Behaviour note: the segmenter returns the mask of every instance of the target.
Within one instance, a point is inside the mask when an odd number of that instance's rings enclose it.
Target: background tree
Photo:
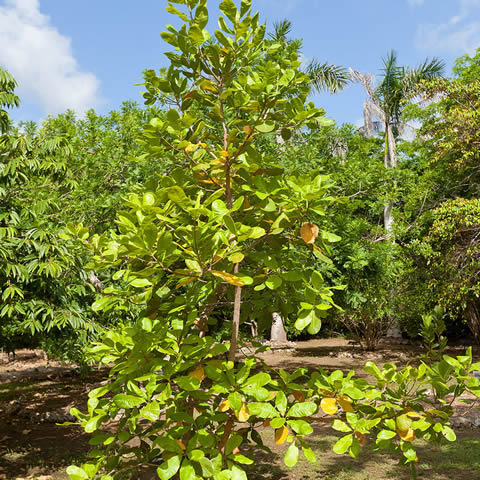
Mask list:
[[[373,133],[373,119],[377,118],[384,129],[384,156],[385,168],[395,168],[398,163],[396,144],[396,139],[405,127],[401,119],[402,112],[405,106],[408,96],[420,81],[434,78],[443,74],[444,63],[437,59],[427,60],[422,64],[414,68],[398,65],[396,53],[392,50],[383,61],[383,74],[379,84],[375,87],[375,76],[370,74],[362,74],[354,69],[350,69],[351,75],[354,80],[362,83],[369,97],[364,104],[364,129],[369,136]],[[389,201],[385,206],[384,215],[384,226],[387,233],[391,234],[393,223],[393,218],[392,214],[393,202]]]
[[[18,107],[20,102],[18,96],[14,92],[17,85],[16,81],[10,73],[0,67],[0,134],[5,134],[10,125],[10,120],[6,108]]]

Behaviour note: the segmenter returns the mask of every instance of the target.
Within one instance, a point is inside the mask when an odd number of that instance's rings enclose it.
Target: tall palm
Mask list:
[[[320,62],[316,60],[311,60],[306,67],[305,72],[311,78],[310,85],[311,89],[317,92],[327,91],[331,93],[335,93],[343,89],[349,82],[349,76],[347,71],[344,67],[331,64],[327,62]],[[297,51],[301,51],[302,45],[302,41],[298,39],[289,39],[288,36],[291,33],[292,25],[290,21],[285,19],[279,22],[274,23],[274,31],[270,34],[270,38],[274,41],[282,44]]]
[[[18,107],[20,102],[18,96],[14,94],[17,83],[10,73],[0,67],[0,134],[4,133],[8,130],[10,123],[10,119],[8,113],[4,108]]]
[[[428,80],[443,75],[445,64],[437,58],[427,59],[421,64],[414,68],[398,65],[396,52],[392,50],[383,60],[382,76],[379,84],[375,86],[376,77],[371,74],[363,74],[350,67],[350,75],[353,81],[360,82],[364,87],[369,97],[364,104],[364,127],[368,136],[373,135],[374,129],[373,119],[376,118],[384,128],[385,147],[384,154],[385,168],[395,168],[398,163],[396,145],[396,139],[407,126],[401,119],[403,110],[408,103],[408,98],[417,84],[424,80]],[[384,222],[385,230],[390,233],[393,225],[392,204],[390,203],[385,206],[384,215]]]

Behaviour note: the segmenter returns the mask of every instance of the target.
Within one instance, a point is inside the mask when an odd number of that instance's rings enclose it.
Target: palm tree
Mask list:
[[[385,168],[395,168],[397,164],[396,138],[404,131],[407,126],[402,120],[402,113],[415,87],[419,82],[432,79],[443,75],[445,64],[437,58],[427,59],[421,64],[414,68],[398,65],[396,52],[392,50],[383,60],[383,72],[380,83],[375,87],[375,76],[371,74],[363,74],[350,67],[350,75],[353,81],[360,82],[364,87],[369,97],[364,104],[364,127],[367,135],[372,136],[374,132],[374,126],[373,119],[376,118],[384,127],[384,137],[385,141],[384,160]],[[393,225],[392,204],[390,201],[384,208],[384,228],[390,235]]]
[[[18,96],[14,94],[17,83],[10,73],[0,67],[0,134],[4,133],[8,130],[10,123],[10,119],[8,113],[4,108],[18,107],[20,102]]]
[[[344,88],[349,82],[349,76],[347,71],[344,67],[331,64],[327,62],[320,62],[316,60],[311,60],[305,68],[305,72],[311,78],[310,85],[312,90],[318,92],[327,91],[331,93],[336,93]],[[281,21],[274,23],[273,32],[269,35],[272,41],[276,43],[280,43],[286,47],[296,51],[300,52],[303,45],[301,40],[297,39],[289,39],[288,36],[291,32],[292,28],[292,23],[285,19]]]

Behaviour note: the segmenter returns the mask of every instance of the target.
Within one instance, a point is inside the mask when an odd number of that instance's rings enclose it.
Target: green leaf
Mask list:
[[[272,122],[270,123],[265,123],[258,125],[255,126],[256,130],[257,130],[262,133],[268,133],[272,132],[275,128],[275,124]]]
[[[313,429],[309,423],[303,420],[288,420],[288,425],[299,435],[309,435],[313,433]]]
[[[344,422],[338,419],[335,419],[332,424],[332,428],[336,430],[341,432],[346,433],[351,431],[351,428]]]
[[[284,458],[284,462],[287,467],[291,468],[295,466],[298,460],[299,452],[299,450],[295,443],[292,443],[288,449],[286,453]]]
[[[378,433],[377,438],[379,440],[389,440],[395,437],[396,436],[396,432],[388,430],[382,430]]]
[[[445,425],[443,427],[443,432],[442,432],[444,436],[448,441],[453,442],[456,440],[456,435],[455,433],[449,426]]]
[[[191,464],[186,458],[182,463],[180,470],[180,480],[194,480],[197,478],[195,472],[194,468]]]
[[[313,402],[301,402],[293,405],[289,410],[286,417],[305,417],[313,415],[317,410],[317,405]]]
[[[140,288],[147,287],[151,286],[152,284],[148,279],[144,278],[137,278],[133,280],[130,283],[131,286]]]
[[[233,0],[223,0],[219,6],[220,11],[233,23],[236,21],[237,9]]]
[[[353,435],[351,434],[343,437],[338,440],[333,447],[333,451],[338,454],[342,454],[346,452],[349,449],[353,442]]]
[[[158,477],[162,480],[168,480],[176,474],[179,469],[181,462],[182,456],[177,455],[170,458],[166,461],[161,464],[157,469]]]
[[[315,311],[312,311],[313,315],[312,314],[312,319],[307,329],[308,333],[312,335],[316,334],[320,331],[322,323],[321,319],[318,316]]]
[[[254,461],[245,456],[241,454],[236,454],[232,456],[232,457],[234,461],[239,463],[242,464],[250,465],[254,463]]]
[[[287,399],[285,393],[282,391],[278,391],[276,395],[275,401],[275,405],[276,407],[282,415],[284,415],[287,407]]]
[[[269,403],[257,402],[248,404],[248,409],[251,414],[257,416],[261,418],[274,418],[279,416],[279,414],[275,408]]]
[[[282,285],[282,278],[277,275],[271,275],[265,282],[266,285],[269,289],[274,290],[278,288]]]
[[[128,409],[133,408],[139,405],[144,402],[143,398],[137,396],[125,394],[118,394],[113,397],[113,402],[120,408]]]
[[[89,477],[86,472],[82,469],[76,466],[69,466],[66,470],[67,474],[69,475],[71,480],[84,480],[89,478]]]
[[[182,377],[177,377],[174,381],[182,390],[189,391],[193,391],[197,390],[200,386],[200,380],[192,376],[180,376]]]
[[[307,460],[312,463],[316,463],[316,457],[313,451],[310,447],[304,446],[302,446],[302,450]]]

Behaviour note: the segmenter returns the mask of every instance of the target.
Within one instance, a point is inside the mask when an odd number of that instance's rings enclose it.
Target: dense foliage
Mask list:
[[[280,22],[269,35],[247,0],[222,0],[217,30],[210,35],[207,0],[170,1],[167,10],[183,22],[178,29],[168,26],[162,37],[170,47],[168,69],[144,71],[145,108],[126,101],[119,110],[103,116],[91,110],[81,119],[71,112],[48,118],[40,125],[11,123],[6,109],[17,106],[16,81],[0,68],[0,347],[10,352],[22,346],[43,346],[53,355],[84,361],[85,345],[98,341],[89,351],[90,359],[111,366],[110,381],[89,393],[88,413],[74,412],[85,431],[94,434],[90,459],[82,466],[68,468],[72,480],[95,478],[108,480],[155,470],[160,479],[247,479],[257,449],[266,449],[261,436],[271,434],[278,445],[286,444],[285,465],[294,467],[301,451],[310,462],[317,460],[307,441],[317,416],[338,414],[331,427],[345,434],[333,449],[356,457],[364,445],[392,451],[415,472],[416,439],[454,441],[455,435],[449,426],[453,400],[466,392],[479,397],[480,382],[471,375],[480,365],[472,363],[471,350],[456,358],[444,355],[446,338],[468,326],[473,341],[480,342],[479,263],[480,208],[478,192],[480,53],[458,59],[453,78],[440,78],[443,66],[437,59],[414,68],[399,66],[394,51],[385,58],[382,79],[374,89],[371,77],[352,70],[353,79],[363,83],[369,96],[364,129],[335,125],[308,99],[311,89],[337,91],[348,82],[344,68],[314,60],[306,69],[301,62],[301,41],[288,39],[289,21]],[[254,355],[259,343],[242,344],[241,333],[250,324],[265,339],[275,313],[282,315],[289,335],[317,335],[323,326],[355,336],[365,349],[375,349],[390,326],[399,325],[407,336],[423,338],[426,359],[416,368],[365,364],[372,382],[341,372],[272,370]],[[422,123],[414,140],[402,141],[401,130],[411,118]],[[381,121],[376,135],[371,122],[372,115]],[[246,358],[239,364],[239,348]]]

